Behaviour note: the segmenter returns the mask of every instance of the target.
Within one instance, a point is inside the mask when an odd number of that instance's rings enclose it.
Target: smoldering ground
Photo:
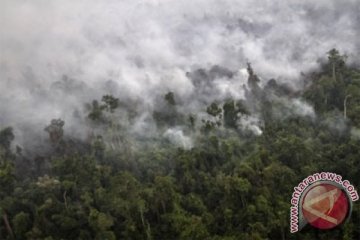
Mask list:
[[[347,54],[350,62],[355,60],[359,55],[359,1],[355,0],[285,1],[188,0],[184,1],[159,0],[141,1],[128,0],[84,1],[48,1],[2,0],[0,6],[0,126],[14,126],[17,143],[32,142],[33,137],[45,138],[44,126],[53,118],[64,118],[66,134],[84,138],[88,129],[85,122],[84,104],[105,94],[112,94],[124,102],[136,104],[139,114],[132,124],[132,131],[140,135],[157,133],[150,113],[157,108],[157,98],[172,90],[180,100],[182,112],[204,112],[207,103],[231,97],[238,99],[244,98],[244,85],[247,79],[244,69],[248,60],[252,63],[263,84],[269,79],[274,78],[295,88],[301,88],[300,71],[308,71],[318,68],[319,60],[330,49],[334,47]],[[311,109],[295,101],[293,106],[300,106],[311,113]],[[175,131],[177,136],[184,136],[176,130],[168,131],[167,135]],[[205,76],[201,74],[198,69],[204,69]]]

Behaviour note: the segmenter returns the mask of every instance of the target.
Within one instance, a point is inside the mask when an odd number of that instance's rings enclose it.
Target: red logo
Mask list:
[[[322,183],[314,186],[308,190],[303,199],[302,204],[302,209],[303,215],[306,220],[310,224],[314,227],[321,229],[330,229],[342,224],[348,215],[349,210],[350,206],[349,200],[346,193],[342,190],[336,186],[331,184],[326,183]]]

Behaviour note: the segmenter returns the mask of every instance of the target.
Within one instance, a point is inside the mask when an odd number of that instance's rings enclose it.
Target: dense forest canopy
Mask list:
[[[0,203],[1,214],[0,239],[235,239],[356,239],[360,237],[359,221],[360,215],[359,203],[355,201],[351,218],[343,227],[323,232],[309,227],[297,234],[289,234],[289,217],[290,201],[293,188],[305,177],[315,172],[328,171],[335,172],[352,181],[355,186],[360,186],[360,120],[360,69],[346,63],[346,57],[333,48],[328,54],[328,59],[319,70],[302,75],[304,88],[299,90],[273,79],[268,80],[260,79],[250,62],[247,66],[247,83],[241,87],[245,94],[243,98],[215,99],[207,104],[201,112],[192,112],[186,107],[191,101],[180,98],[172,91],[162,93],[150,117],[156,124],[156,134],[138,135],[132,132],[132,126],[144,109],[135,102],[125,102],[110,94],[104,93],[102,98],[83,104],[85,115],[83,122],[88,132],[86,137],[77,137],[68,131],[66,122],[61,119],[52,119],[43,131],[48,135],[46,142],[33,143],[34,149],[29,149],[15,144],[16,135],[11,126],[3,128],[0,133]],[[187,75],[196,86],[203,86],[198,90],[210,92],[217,75],[232,79],[235,75],[225,67],[215,66],[210,69],[199,69]]]
[[[334,172],[349,180],[357,189],[360,185],[359,164],[360,146],[360,44],[360,0],[181,0],[64,0],[58,1],[36,0],[0,0],[0,239],[136,239],[153,240],[192,239],[227,240],[234,239],[255,240],[360,239],[360,204],[354,201],[349,221],[339,228],[324,232],[307,226],[299,233],[291,234],[289,230],[291,195],[299,181],[316,172]]]

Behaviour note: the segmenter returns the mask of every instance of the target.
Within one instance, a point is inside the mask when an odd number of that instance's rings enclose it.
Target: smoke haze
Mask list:
[[[318,68],[319,61],[329,49],[335,47],[348,55],[350,62],[359,57],[359,48],[360,2],[356,0],[335,1],[325,0],[312,1],[308,0],[288,1],[188,0],[184,1],[158,0],[141,1],[135,0],[76,1],[64,0],[49,1],[1,0],[0,6],[0,123],[2,127],[9,125],[15,126],[18,141],[26,141],[25,132],[42,132],[45,125],[53,118],[64,118],[67,131],[82,135],[78,127],[82,122],[79,117],[83,112],[84,103],[108,93],[113,94],[121,100],[136,102],[144,112],[134,126],[152,131],[153,127],[144,125],[144,121],[148,121],[149,114],[145,112],[152,110],[157,101],[156,97],[172,90],[185,103],[191,100],[192,104],[184,104],[183,111],[204,111],[203,104],[231,96],[237,99],[244,98],[242,85],[246,84],[247,74],[244,70],[247,60],[251,62],[255,70],[263,81],[273,78],[296,87],[301,85],[298,80],[301,72]],[[213,69],[221,65],[213,71],[209,70],[207,80],[211,79],[211,85],[201,83],[201,74],[197,73],[197,69]],[[313,114],[312,109],[295,100],[293,106],[301,106],[301,114]],[[176,129],[167,131],[166,135],[172,140],[176,135],[184,138],[183,133]],[[188,138],[182,145],[190,145]],[[253,125],[257,132],[262,132]]]

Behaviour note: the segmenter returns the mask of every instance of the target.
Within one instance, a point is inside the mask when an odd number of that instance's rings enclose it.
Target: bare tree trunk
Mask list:
[[[344,100],[344,117],[346,120],[347,116],[347,100],[350,96],[351,98],[351,95],[347,95]]]
[[[148,227],[146,231],[147,239],[150,240],[152,239],[151,234],[151,228],[149,223],[147,220],[147,225]]]
[[[143,211],[141,207],[138,209],[140,210],[140,214],[142,223],[143,226],[145,231],[146,231],[146,228],[144,218]]]
[[[63,197],[66,210],[68,210],[68,206],[66,197],[67,193],[66,189],[64,193],[63,192]]]
[[[3,215],[3,219],[7,230],[12,239],[16,239],[14,237],[14,234],[8,219],[8,216],[7,215],[4,211]]]
[[[148,221],[146,221],[147,225],[146,227],[144,216],[143,209],[140,207],[139,209],[142,223],[144,230],[146,234],[147,239],[150,240],[151,240],[151,232],[150,223],[149,225]]]

